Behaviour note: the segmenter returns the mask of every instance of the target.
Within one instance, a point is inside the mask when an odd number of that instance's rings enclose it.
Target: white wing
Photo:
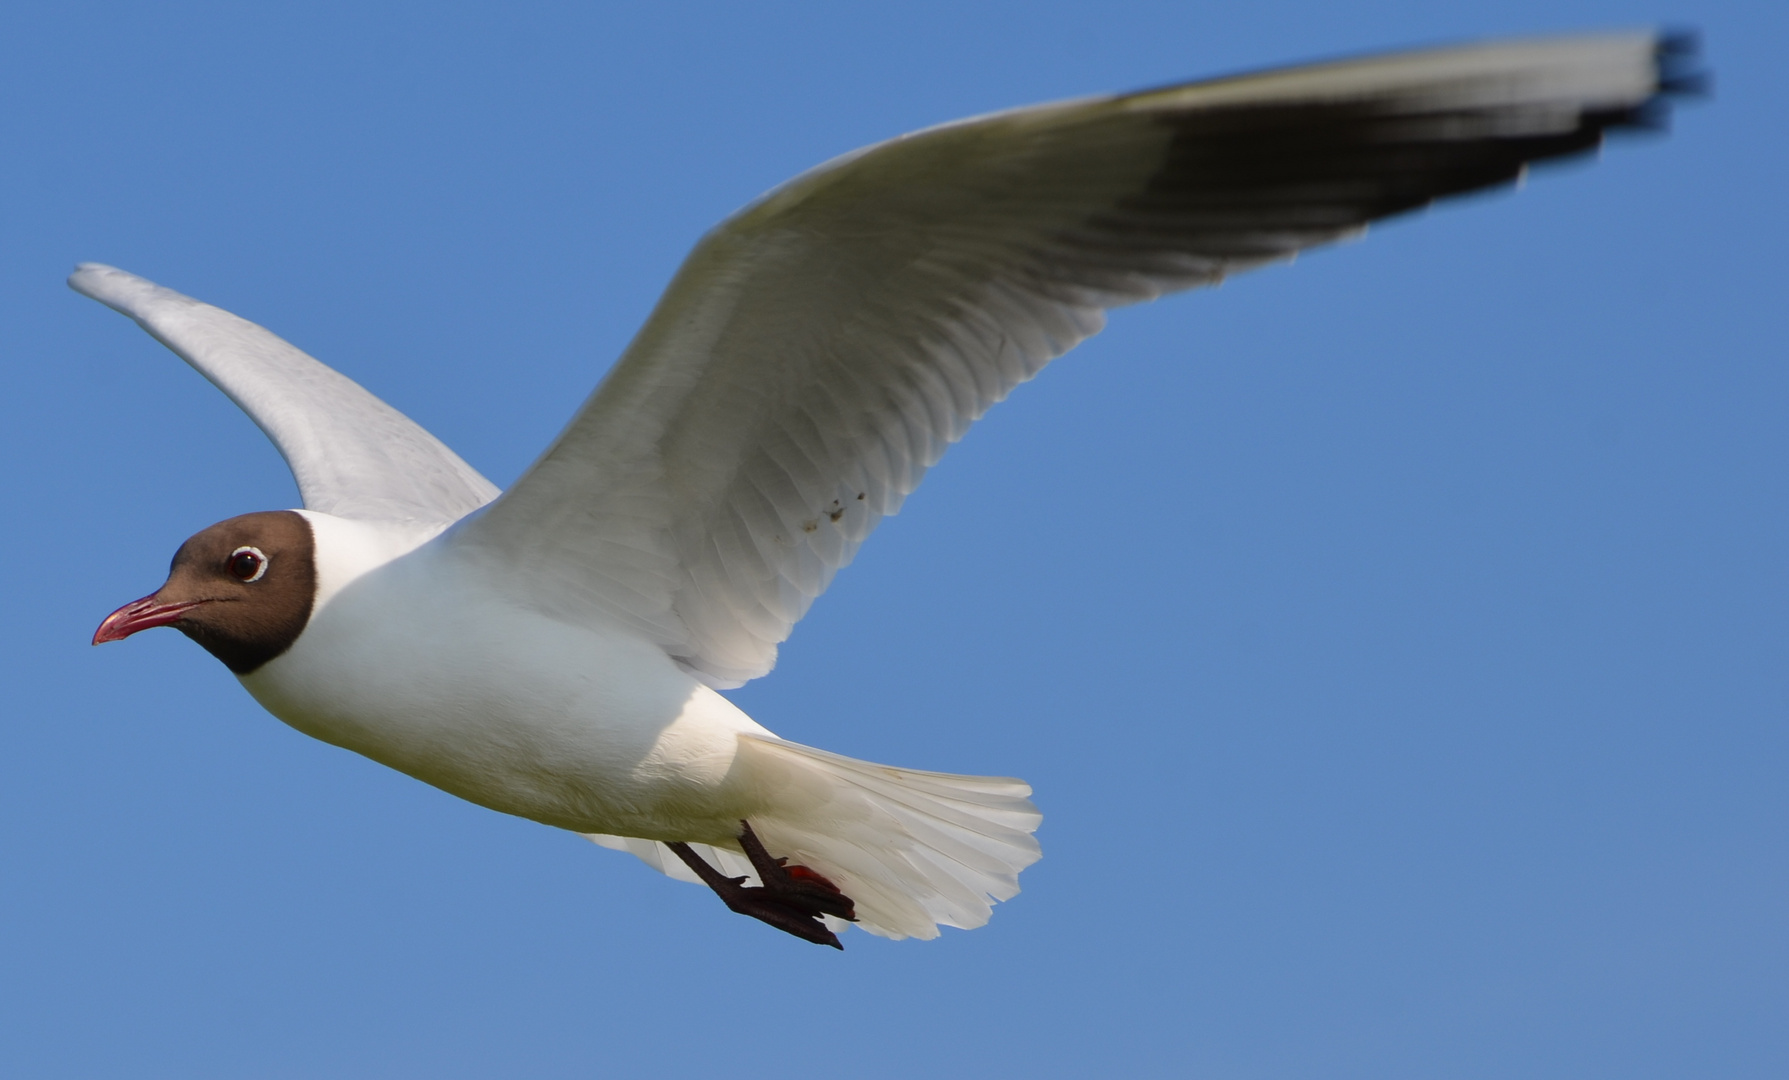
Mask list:
[[[1656,121],[1688,47],[1646,32],[1437,50],[1321,65],[1007,112],[923,131],[834,160],[776,190],[720,226],[696,247],[634,343],[566,430],[511,491],[452,538],[492,567],[507,567],[517,594],[562,618],[623,620],[715,686],[736,685],[771,669],[778,645],[885,514],[891,514],[969,423],[1044,365],[1101,327],[1104,309],[1197,285],[1357,231],[1369,220],[1517,178],[1528,163],[1592,150],[1605,129]]]
[[[123,271],[97,264],[82,264],[69,279],[70,287],[127,315],[217,386],[253,419],[275,444],[295,476],[306,508],[347,518],[446,524],[493,500],[500,491],[424,429],[359,386],[258,325]]]

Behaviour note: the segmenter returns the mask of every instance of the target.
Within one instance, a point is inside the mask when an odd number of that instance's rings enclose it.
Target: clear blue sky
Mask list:
[[[12,10],[0,49],[0,301],[4,709],[0,741],[0,1074],[39,1077],[960,1077],[1780,1077],[1789,1074],[1789,534],[1785,242],[1789,237],[1789,5],[1756,0],[1665,6],[1608,0],[1452,5],[1320,0],[1039,2],[843,5],[454,5],[48,4]],[[1680,111],[1672,136],[1619,140],[1598,164],[1540,171],[1521,192],[1468,200],[1212,290],[1120,313],[1108,333],[1049,369],[971,433],[797,629],[777,672],[734,696],[782,735],[897,765],[1024,776],[1036,786],[1045,856],[987,928],[914,944],[850,934],[842,956],[726,913],[713,897],[570,835],[482,810],[280,726],[205,653],[170,630],[91,650],[100,617],[158,585],[177,543],[217,518],[296,502],[280,458],[234,406],[130,323],[62,286],[76,260],[108,261],[258,320],[374,390],[505,484],[545,445],[631,335],[693,239],[742,202],[824,158],[919,126],[1002,107],[1384,46],[1662,22],[1703,28],[1717,93]]]

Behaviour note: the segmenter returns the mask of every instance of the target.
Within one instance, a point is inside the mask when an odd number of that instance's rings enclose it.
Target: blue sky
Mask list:
[[[1105,2],[615,6],[59,4],[12,12],[1,49],[0,448],[12,508],[0,533],[7,707],[0,735],[0,1073],[33,1077],[786,1076],[1576,1077],[1779,1077],[1789,1070],[1789,799],[1785,291],[1789,7],[1756,0],[1667,8],[1610,0],[1461,5],[1289,0],[1244,4]],[[1680,111],[1671,137],[1621,139],[1596,163],[1539,171],[1521,192],[1467,200],[1211,290],[1128,311],[979,424],[800,625],[774,674],[733,696],[782,735],[896,765],[1025,776],[1038,790],[1045,856],[986,929],[913,944],[849,934],[844,955],[799,944],[583,839],[476,808],[279,725],[204,652],[169,630],[91,650],[99,618],[159,584],[176,544],[213,520],[297,500],[278,455],[226,400],[127,321],[63,288],[73,262],[108,261],[262,322],[414,416],[500,484],[513,479],[571,415],[701,232],[753,196],[826,157],[920,126],[996,108],[1348,52],[1492,35],[1663,23],[1702,28],[1717,93]]]

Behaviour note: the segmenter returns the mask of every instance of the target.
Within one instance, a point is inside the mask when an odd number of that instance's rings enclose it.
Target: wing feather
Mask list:
[[[498,489],[424,429],[356,384],[260,326],[124,271],[98,264],[82,264],[69,279],[70,287],[127,315],[212,382],[249,415],[277,447],[295,476],[305,508],[342,517],[446,526],[497,497]]]
[[[699,242],[634,343],[557,441],[510,492],[453,538],[511,574],[518,595],[570,618],[616,618],[649,631],[672,656],[715,686],[735,685],[770,670],[779,643],[883,517],[893,514],[947,447],[993,404],[1103,325],[1105,309],[1196,286],[1360,232],[1369,221],[1517,178],[1530,163],[1591,151],[1607,130],[1655,121],[1683,49],[1648,32],[1474,46],[1362,59],[1023,109],[941,126],[847,155],[797,178],[737,214]]]

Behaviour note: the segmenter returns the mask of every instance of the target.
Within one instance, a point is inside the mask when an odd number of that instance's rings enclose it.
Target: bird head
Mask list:
[[[253,671],[288,650],[308,623],[317,591],[315,543],[310,522],[292,510],[246,514],[217,523],[189,538],[175,553],[167,580],[157,592],[119,608],[103,621],[92,639],[94,645],[123,639],[143,629],[171,625],[202,646],[239,676]]]

